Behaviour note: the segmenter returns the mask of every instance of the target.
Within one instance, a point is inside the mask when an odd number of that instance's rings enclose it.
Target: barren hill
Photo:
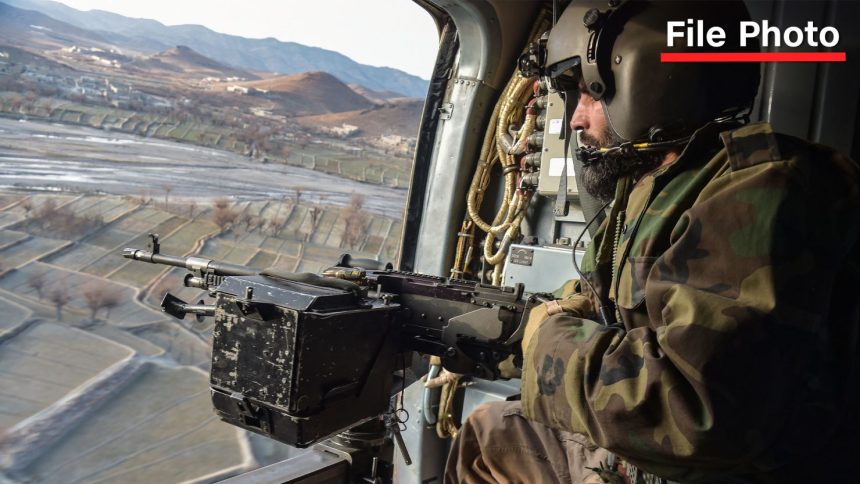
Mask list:
[[[246,79],[259,79],[259,77],[249,72],[224,65],[195,51],[189,47],[181,45],[147,57],[134,62],[133,65],[142,69],[155,69],[202,76],[225,77],[238,77]]]
[[[4,40],[0,39],[0,61],[14,65],[15,67],[10,66],[0,70],[0,72],[15,73],[30,69],[34,66],[40,66],[43,68],[50,69],[59,74],[62,73],[66,74],[73,71],[72,67],[55,61],[44,56],[6,44]],[[16,89],[13,85],[8,83],[13,79],[8,78],[4,79],[0,75],[0,90],[16,91]],[[26,89],[23,86],[21,90]]]
[[[375,91],[358,84],[353,83],[348,86],[360,95],[378,104],[383,104],[401,100],[410,99],[402,94],[392,91]]]
[[[299,74],[286,76],[278,76],[262,80],[242,83],[244,87],[265,91],[264,95],[280,102],[284,111],[296,114],[312,114],[335,113],[373,108],[374,103],[354,91],[348,86],[332,75],[324,72],[308,72]]]
[[[256,72],[278,72],[288,74],[311,71],[324,70],[347,82],[360,84],[376,91],[392,91],[415,97],[426,95],[427,81],[396,69],[363,65],[337,52],[290,42],[282,42],[273,38],[253,39],[218,33],[199,25],[186,25],[166,26],[154,20],[132,18],[101,10],[81,11],[51,0],[2,0],[6,3],[19,8],[42,12],[42,19],[35,22],[28,20],[15,23],[24,28],[32,24],[57,30],[43,17],[47,16],[78,27],[78,34],[72,35],[60,34],[60,44],[94,46],[105,49],[107,44],[127,52],[152,54],[175,45],[187,45],[204,55],[229,65]],[[0,37],[8,33],[13,38],[13,30],[22,31],[9,23],[9,28],[0,24]],[[0,23],[8,15],[0,10]]]
[[[20,9],[0,2],[0,38],[10,44],[33,49],[54,49],[83,43],[92,46],[108,49],[109,45],[101,36],[93,32],[82,29],[35,11]]]
[[[361,130],[360,137],[376,137],[386,135],[395,135],[407,137],[412,137],[416,136],[423,106],[423,100],[407,99],[381,105],[376,105],[371,108],[338,113],[299,117],[298,122],[307,127],[337,127],[345,124],[357,126]]]

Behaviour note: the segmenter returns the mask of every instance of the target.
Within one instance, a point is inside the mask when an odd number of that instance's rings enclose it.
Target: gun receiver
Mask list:
[[[161,304],[164,311],[181,320],[189,312],[201,318],[214,315],[212,367],[209,378],[215,410],[225,421],[298,447],[305,447],[335,433],[386,412],[399,354],[412,351],[440,356],[444,367],[453,372],[489,379],[499,378],[498,364],[512,355],[521,360],[519,344],[534,297],[524,298],[522,285],[513,288],[491,286],[465,281],[385,269],[352,268],[348,255],[322,275],[261,270],[199,257],[184,257],[159,254],[156,235],[150,251],[125,248],[124,257],[145,262],[187,268],[190,272],[184,279],[185,286],[207,289],[215,304],[188,304],[168,293]]]

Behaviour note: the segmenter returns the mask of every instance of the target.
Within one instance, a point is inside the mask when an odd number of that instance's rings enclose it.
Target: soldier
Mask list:
[[[484,405],[469,416],[452,446],[445,481],[574,482],[845,482],[858,452],[858,332],[860,328],[860,243],[860,170],[855,162],[825,147],[773,132],[767,123],[744,124],[759,84],[758,64],[660,64],[667,20],[694,18],[732,31],[749,15],[741,2],[611,2],[589,0],[572,2],[553,29],[547,44],[546,68],[556,88],[579,100],[569,126],[579,132],[585,189],[597,197],[614,200],[608,216],[587,251],[582,280],[574,294],[532,312],[523,342],[522,401]],[[728,39],[723,51],[741,50]]]

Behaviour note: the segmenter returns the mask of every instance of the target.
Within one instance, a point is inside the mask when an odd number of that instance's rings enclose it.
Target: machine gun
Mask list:
[[[511,288],[398,271],[370,260],[353,260],[347,255],[322,274],[297,274],[263,270],[197,257],[183,257],[160,254],[157,235],[152,234],[151,250],[125,248],[122,255],[129,259],[189,269],[184,285],[208,290],[214,304],[189,304],[167,292],[161,304],[164,311],[180,319],[191,313],[199,318],[214,317],[212,364],[210,378],[212,399],[216,412],[225,421],[302,449],[337,432],[381,416],[389,407],[398,357],[412,351],[439,356],[448,371],[490,379],[499,378],[498,364],[512,355],[522,361],[519,347],[528,314],[538,297],[524,297],[522,284]]]

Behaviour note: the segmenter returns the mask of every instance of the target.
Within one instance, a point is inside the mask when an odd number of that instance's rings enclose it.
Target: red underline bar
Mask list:
[[[840,52],[674,52],[670,53],[662,52],[660,61],[664,63],[673,62],[846,62],[846,52]]]

